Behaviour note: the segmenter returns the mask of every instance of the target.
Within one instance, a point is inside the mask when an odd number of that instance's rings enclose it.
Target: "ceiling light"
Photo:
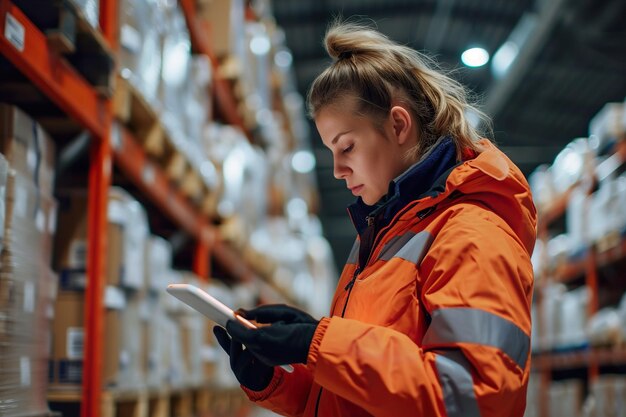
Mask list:
[[[506,73],[513,62],[517,56],[519,52],[519,46],[512,41],[506,41],[495,53],[491,64],[494,75],[498,78],[502,78]]]
[[[485,65],[489,60],[489,54],[484,48],[475,47],[467,50],[462,53],[461,58],[462,62],[467,66],[472,67],[479,67]]]
[[[507,73],[526,43],[530,35],[536,28],[538,19],[536,14],[530,13],[525,13],[511,32],[506,41],[496,50],[491,63],[491,68],[495,77],[499,79],[504,77]]]

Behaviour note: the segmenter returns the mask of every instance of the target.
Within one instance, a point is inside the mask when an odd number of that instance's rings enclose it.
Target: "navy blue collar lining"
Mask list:
[[[347,208],[359,235],[367,228],[367,217],[373,217],[380,221],[378,227],[383,227],[392,219],[395,214],[409,203],[426,195],[436,194],[440,193],[441,184],[445,182],[450,172],[457,164],[455,145],[451,138],[445,137],[440,140],[424,158],[410,167],[403,173],[390,182],[388,193],[375,204],[371,206],[364,203],[360,197]]]

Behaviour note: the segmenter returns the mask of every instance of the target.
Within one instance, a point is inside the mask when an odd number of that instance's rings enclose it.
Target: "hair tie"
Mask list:
[[[353,53],[352,51],[344,51],[339,54],[338,57],[339,60],[348,59],[352,57]]]

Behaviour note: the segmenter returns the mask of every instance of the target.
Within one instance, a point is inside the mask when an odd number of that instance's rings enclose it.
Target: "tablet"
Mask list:
[[[203,290],[193,285],[187,284],[169,284],[166,290],[169,293],[213,321],[221,327],[226,328],[226,324],[228,320],[237,320],[246,327],[253,329],[258,328],[252,323],[239,315],[235,314],[233,310]],[[289,372],[293,372],[293,367],[290,365],[283,365],[282,368]]]
[[[228,320],[237,320],[245,326],[252,329],[257,328],[254,324],[242,317],[235,314],[234,311],[203,290],[193,285],[187,284],[169,284],[166,291],[183,302],[210,319],[222,327],[226,328],[226,324]]]

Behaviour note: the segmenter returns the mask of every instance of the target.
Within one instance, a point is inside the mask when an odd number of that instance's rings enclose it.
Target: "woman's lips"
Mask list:
[[[364,185],[361,185],[357,186],[350,188],[350,190],[352,193],[352,194],[356,196],[362,190],[363,186]]]

